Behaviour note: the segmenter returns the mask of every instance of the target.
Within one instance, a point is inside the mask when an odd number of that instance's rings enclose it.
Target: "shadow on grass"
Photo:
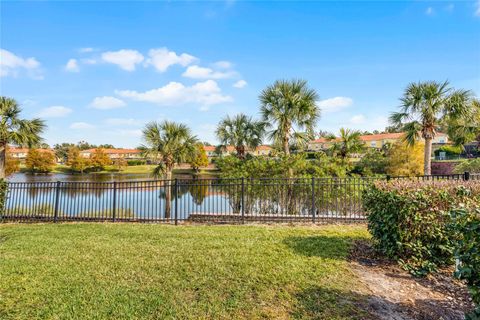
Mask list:
[[[308,257],[319,257],[327,259],[346,259],[352,243],[357,238],[353,237],[325,236],[306,236],[302,237],[296,236],[294,237],[289,237],[284,240],[284,243],[296,253]]]
[[[423,319],[431,319],[458,320],[463,319],[463,312],[442,307],[437,300],[429,299],[417,299],[410,304],[396,303],[379,296],[364,294],[356,292],[327,289],[320,287],[313,287],[303,291],[296,295],[297,306],[290,316],[295,319],[402,319],[406,320]]]

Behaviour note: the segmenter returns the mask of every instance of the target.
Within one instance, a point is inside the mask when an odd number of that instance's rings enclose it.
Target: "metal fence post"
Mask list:
[[[464,172],[464,174],[463,178],[465,181],[469,181],[470,179],[470,172]]]
[[[174,193],[175,202],[174,213],[174,217],[175,225],[179,224],[178,223],[178,178],[175,178]]]
[[[312,215],[312,223],[315,223],[315,210],[316,212],[315,203],[315,179],[313,176],[311,180],[312,194],[311,193],[312,199],[311,207]]]
[[[114,181],[113,184],[113,195],[112,212],[112,222],[115,222],[116,218],[116,212],[117,192],[117,188],[116,181]]]
[[[60,187],[60,181],[57,181],[56,183],[55,196],[54,213],[54,222],[56,223],[58,220],[58,213],[59,205]]]
[[[242,224],[246,223],[245,222],[245,190],[244,177],[242,177],[241,192],[241,206]]]

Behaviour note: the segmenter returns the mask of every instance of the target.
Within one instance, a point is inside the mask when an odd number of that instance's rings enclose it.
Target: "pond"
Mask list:
[[[154,180],[153,175],[146,173],[105,173],[73,174],[64,174],[60,173],[48,174],[37,174],[15,173],[13,175],[9,176],[7,180],[11,182],[54,182],[58,181],[65,182],[103,182],[126,181],[137,181]],[[199,175],[195,176],[187,174],[174,175],[174,178],[185,179],[192,179],[196,177],[205,178],[213,178],[213,176],[207,175]]]
[[[35,176],[18,174],[11,177],[3,220],[77,220],[156,221],[168,220],[175,217],[179,220],[195,220],[219,218],[240,219],[250,219],[266,221],[281,218],[291,218],[312,219],[313,207],[318,218],[363,218],[360,197],[366,182],[360,179],[343,179],[319,178],[314,180],[310,178],[288,179],[236,179],[220,180],[216,178],[185,176],[178,176],[177,185],[174,181],[154,180],[147,175],[131,174],[64,175],[66,174],[39,175]]]

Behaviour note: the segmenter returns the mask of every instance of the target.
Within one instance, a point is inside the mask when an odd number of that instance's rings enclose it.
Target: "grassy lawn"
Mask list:
[[[286,226],[183,226],[124,224],[93,224],[36,224],[32,225],[10,224],[0,225],[0,319],[60,318],[65,319],[249,319],[349,319],[362,318],[366,315],[356,306],[359,298],[349,290],[360,285],[348,268],[346,258],[351,240],[369,237],[363,226],[290,227]]]

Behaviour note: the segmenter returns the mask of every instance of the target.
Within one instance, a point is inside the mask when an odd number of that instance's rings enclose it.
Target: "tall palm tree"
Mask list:
[[[419,138],[423,138],[425,142],[424,155],[424,175],[431,175],[431,165],[432,141],[436,135],[436,128],[446,119],[457,119],[465,116],[468,112],[468,102],[470,99],[470,92],[465,90],[455,90],[450,87],[448,81],[441,83],[433,81],[426,82],[412,83],[408,85],[401,100],[400,112],[393,112],[390,118],[392,125],[401,126],[406,133],[405,140],[409,145],[413,145]]]
[[[286,155],[290,155],[290,139],[305,140],[314,137],[314,130],[316,123],[320,116],[320,108],[315,104],[319,97],[315,90],[308,87],[306,81],[302,80],[278,80],[272,85],[263,90],[259,97],[261,105],[261,112],[263,119],[268,125],[274,129],[269,132],[269,138],[273,140],[274,144],[278,144],[282,146],[283,151]]]
[[[147,124],[143,131],[143,137],[145,144],[141,148],[146,156],[149,156],[159,161],[157,166],[154,168],[153,173],[156,178],[162,175],[168,180],[171,180],[173,169],[176,164],[188,161],[192,157],[196,155],[196,150],[197,139],[186,125],[168,121],[159,123],[155,122],[151,122]],[[171,185],[171,181],[166,182],[165,195],[166,204],[165,211],[165,218],[170,218]]]
[[[237,156],[241,159],[245,158],[245,156],[247,149],[254,149],[261,144],[264,134],[264,126],[263,122],[254,120],[244,114],[240,113],[232,117],[228,116],[221,120],[216,131],[216,135],[223,147],[230,145],[234,146],[237,152]]]
[[[329,136],[327,139],[332,142],[330,149],[332,153],[340,156],[344,160],[354,153],[359,153],[363,151],[365,147],[364,142],[360,140],[361,132],[355,130],[340,128],[340,134],[338,138],[334,136]]]
[[[5,178],[6,149],[8,144],[14,144],[20,146],[30,146],[38,144],[41,140],[40,134],[44,131],[45,125],[43,121],[39,119],[26,120],[19,118],[21,110],[18,104],[14,99],[2,96],[0,99],[0,179]]]

